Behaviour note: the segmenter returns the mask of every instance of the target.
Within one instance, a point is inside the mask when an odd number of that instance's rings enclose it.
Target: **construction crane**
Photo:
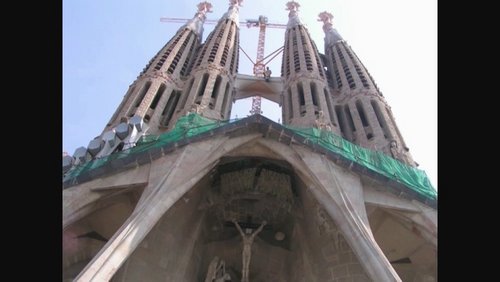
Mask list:
[[[161,17],[160,20],[160,22],[164,22],[181,23],[187,23],[187,22],[192,19],[181,18],[177,18]],[[206,19],[204,23],[209,24],[215,24],[219,21]]]
[[[280,24],[268,24],[268,18],[260,14],[258,20],[247,20],[246,24],[248,28],[253,27],[259,27],[259,32],[256,61],[254,63],[253,72],[256,77],[265,77],[265,65],[264,61],[265,35],[266,27],[281,28],[286,28],[286,25]],[[252,106],[250,112],[251,115],[258,114],[262,114],[261,107],[261,96],[254,96],[252,99]]]
[[[241,47],[240,48],[247,57],[254,65],[253,72],[256,77],[264,77],[266,64],[270,62],[273,59],[283,50],[283,46],[279,48],[275,51],[270,54],[266,57],[264,57],[265,39],[265,35],[266,27],[285,29],[287,25],[283,24],[272,24],[268,23],[268,18],[262,15],[261,14],[257,20],[246,20],[246,22],[240,22],[240,24],[246,24],[247,28],[254,27],[259,27],[259,33],[256,59],[255,63]],[[258,114],[262,114],[261,107],[261,96],[254,96],[252,99],[252,106],[250,112],[251,115]],[[169,18],[164,17],[160,18],[160,22],[186,23],[190,19],[176,18]],[[206,24],[215,24],[219,21],[213,20],[208,20],[204,20]],[[268,61],[264,63],[265,59],[273,55]]]

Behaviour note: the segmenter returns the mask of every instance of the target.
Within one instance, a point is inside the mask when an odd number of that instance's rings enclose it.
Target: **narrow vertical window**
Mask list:
[[[169,98],[166,105],[165,106],[161,114],[163,117],[168,111],[169,107],[171,104],[174,98],[175,90],[172,90],[170,94]]]
[[[190,94],[192,87],[194,83],[194,79],[193,77],[190,81],[187,89],[186,92],[185,91],[180,105],[184,108],[185,107],[186,101]]]
[[[372,108],[373,108],[378,122],[384,134],[385,139],[391,138],[392,137],[389,130],[388,129],[387,123],[382,114],[380,110],[379,106],[376,102],[372,100],[371,102]]]
[[[166,88],[165,84],[162,83],[155,95],[155,96],[150,106],[150,108],[154,110],[156,107],[159,101],[162,96],[162,95]]]
[[[302,83],[298,83],[297,85],[299,97],[299,101],[301,106],[304,106],[305,104],[304,90],[303,87]]]
[[[364,127],[369,126],[368,120],[367,120],[365,111],[364,110],[362,103],[360,100],[357,100],[355,104],[356,104],[356,107],[361,120]]]
[[[349,105],[345,105],[344,110],[345,110],[346,118],[350,128],[351,128],[353,135],[353,141],[354,139],[354,138],[356,130],[350,110]]]
[[[351,140],[350,136],[350,129],[349,129],[345,119],[344,116],[344,111],[343,111],[341,106],[337,105],[336,107],[335,105],[335,110],[339,124],[341,132],[343,137],[349,140]]]
[[[202,80],[198,88],[198,91],[197,96],[203,96],[207,83],[209,75],[210,74],[205,73],[202,78]],[[202,101],[198,101],[198,105],[200,102]]]
[[[326,88],[324,88],[324,95],[327,106],[327,109],[331,120],[334,125],[336,125],[334,121],[334,116],[332,104],[331,97],[328,92]]]
[[[144,98],[151,85],[151,81],[148,81],[143,87],[140,92],[136,101],[135,107],[139,107],[139,106]]]
[[[221,82],[222,79],[220,75],[218,75],[214,84],[213,90],[212,93],[211,98],[216,98],[217,96],[217,94],[219,90]]]
[[[221,82],[222,79],[220,75],[218,75],[214,84],[213,90],[211,96],[211,100],[209,106],[212,110],[213,109],[216,102],[217,96],[218,98],[218,93],[220,88]]]
[[[176,107],[178,103],[181,92],[177,90],[172,90],[171,94],[164,109],[162,113],[162,118],[163,120],[161,125],[168,126],[169,123],[172,117]]]
[[[315,83],[311,83],[310,85],[311,91],[312,101],[314,106],[318,106],[318,103],[317,88]]]

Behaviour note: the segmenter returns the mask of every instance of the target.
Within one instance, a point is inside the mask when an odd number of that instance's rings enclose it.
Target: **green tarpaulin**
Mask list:
[[[372,151],[354,144],[330,132],[320,130],[316,128],[300,128],[288,126],[283,126],[302,136],[312,143],[318,144],[324,148],[341,155],[369,169],[401,183],[429,199],[435,200],[437,196],[437,192],[432,186],[427,176],[424,171],[407,165],[396,160],[380,152]],[[112,154],[104,158],[96,159],[74,167],[64,176],[65,180],[73,178],[84,172],[94,169],[103,165],[109,161],[140,152],[146,151],[152,148],[161,147],[169,143],[178,141],[184,138],[188,138],[229,123],[229,121],[214,121],[193,113],[179,119],[172,131],[159,135],[147,135],[142,137],[133,148]]]

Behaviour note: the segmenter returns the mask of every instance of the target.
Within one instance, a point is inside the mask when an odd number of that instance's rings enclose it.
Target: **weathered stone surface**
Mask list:
[[[225,271],[233,281],[241,281],[242,249],[240,235],[230,221],[235,216],[245,229],[255,229],[264,219],[269,222],[253,242],[249,276],[251,281],[434,281],[437,274],[437,209],[393,193],[396,188],[383,177],[310,143],[306,137],[296,136],[277,124],[257,122],[260,116],[254,116],[253,122],[229,125],[143,153],[112,160],[102,168],[83,174],[72,180],[76,185],[63,190],[63,263],[65,280],[90,281],[204,281],[210,261],[216,256],[225,261]],[[92,156],[109,154],[132,133],[158,134],[171,130],[179,118],[191,112],[216,120],[228,120],[233,100],[259,95],[279,103],[283,111],[283,124],[318,128],[336,133],[356,144],[384,153],[409,164],[414,164],[388,106],[364,67],[332,25],[328,13],[322,13],[327,41],[326,60],[322,60],[306,30],[300,27],[296,3],[289,3],[290,21],[287,42],[298,41],[285,46],[283,53],[291,62],[283,65],[283,78],[271,77],[269,81],[237,74],[237,42],[239,1],[233,0],[224,20],[216,26],[210,40],[200,45],[202,20],[211,7],[202,2],[195,18],[176,34],[177,38],[160,50],[132,85],[102,134],[102,141],[94,140],[74,154],[79,163]],[[391,264],[392,259],[411,259],[409,264]],[[63,160],[63,170],[72,166],[71,156]]]

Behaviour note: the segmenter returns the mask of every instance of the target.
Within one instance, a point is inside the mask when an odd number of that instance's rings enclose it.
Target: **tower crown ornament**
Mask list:
[[[332,26],[332,22],[333,16],[332,14],[326,11],[322,12],[317,16],[319,17],[318,21],[322,21],[324,24],[323,28],[327,27],[331,27]]]
[[[291,1],[286,3],[286,10],[290,11],[288,15],[289,19],[287,26],[287,28],[292,28],[299,25],[303,25],[303,24],[298,16],[298,12],[299,10],[300,4],[294,1]]]
[[[206,15],[206,13],[211,13],[213,12],[212,9],[213,6],[212,5],[210,2],[204,1],[205,2],[201,2],[197,5],[198,9],[197,14],[200,18],[201,16],[205,17]]]
[[[243,0],[230,0],[229,3],[230,1],[229,5],[232,6],[242,6],[242,4]]]
[[[294,1],[290,1],[286,3],[287,9],[285,10],[289,10],[291,14],[292,13],[298,12],[300,5],[300,4]]]

